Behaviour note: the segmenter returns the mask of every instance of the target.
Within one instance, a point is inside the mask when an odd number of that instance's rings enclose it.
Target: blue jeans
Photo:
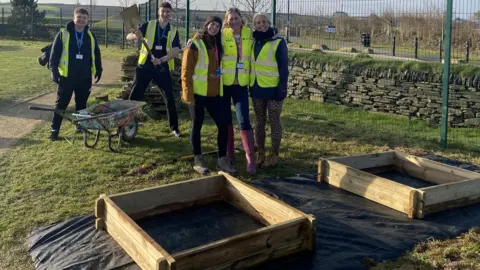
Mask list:
[[[232,100],[235,108],[238,123],[239,121],[240,130],[248,130],[252,129],[249,118],[249,100],[248,91],[247,87],[236,85],[230,86],[224,86],[224,93],[223,98],[225,98],[225,105],[228,106],[228,112],[231,112],[227,116],[228,125],[232,125],[231,106],[231,102]]]

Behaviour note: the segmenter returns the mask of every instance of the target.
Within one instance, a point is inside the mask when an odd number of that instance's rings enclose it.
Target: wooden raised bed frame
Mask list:
[[[323,181],[396,210],[407,214],[411,218],[422,218],[429,214],[480,202],[480,174],[397,151],[387,151],[387,152],[354,156],[320,159],[318,166],[318,181]],[[386,172],[396,170],[437,185],[424,188],[414,188],[374,175],[373,173]]]
[[[316,225],[315,218],[300,211],[227,174],[220,171],[219,175],[190,180],[137,191],[108,196],[103,194],[97,199],[95,212],[97,229],[105,229],[142,269],[146,270],[187,269],[242,269],[262,263],[269,260],[306,250],[314,251],[316,244]],[[211,203],[220,200],[225,201],[264,224],[265,227],[173,254],[167,252],[141,228],[133,221],[146,217]]]

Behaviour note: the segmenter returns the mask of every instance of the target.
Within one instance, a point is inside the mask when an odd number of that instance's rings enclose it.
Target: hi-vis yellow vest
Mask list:
[[[193,39],[192,41],[198,50],[198,59],[194,70],[193,81],[193,86],[195,94],[203,96],[207,96],[208,90],[208,80],[209,76],[215,76],[208,73],[209,60],[208,53],[205,43],[200,39]],[[220,83],[220,96],[223,96],[223,86],[221,81]],[[221,75],[219,79],[221,80]]]
[[[150,49],[153,49],[153,45],[155,38],[157,27],[157,20],[153,20],[149,22],[148,22],[145,39],[147,44]],[[173,27],[170,24],[170,29],[168,33],[166,45],[166,50],[167,54],[171,51],[172,47],[172,43],[177,33],[177,29]],[[139,54],[138,64],[144,65],[148,56],[148,52],[146,48],[142,42],[142,46]],[[169,70],[174,70],[174,59],[172,59],[168,61]]]
[[[250,58],[252,47],[252,41],[251,30],[247,27],[243,27],[241,32],[242,52],[242,57],[238,59],[238,50],[236,42],[231,28],[227,28],[223,29],[222,38],[222,44],[224,48],[224,55],[222,58],[222,74],[223,84],[229,86],[233,84],[235,79],[235,75],[238,61],[244,64],[244,69],[238,69],[238,75],[237,79],[240,86],[244,86],[248,85],[249,81]]]
[[[256,80],[259,86],[265,88],[269,88],[278,86],[279,80],[279,75],[278,64],[275,57],[278,46],[281,40],[277,38],[276,40],[265,43],[257,57],[255,60],[254,51],[252,47],[251,56],[251,67],[250,82],[250,86],[254,85]]]
[[[70,35],[69,31],[62,27],[61,31],[63,47],[62,53],[58,69],[59,69],[59,74],[64,77],[68,77],[68,72],[69,72],[68,68],[69,60],[69,47]],[[96,71],[95,60],[95,41],[93,35],[88,29],[87,33],[90,38],[91,50],[91,58],[92,62],[91,67],[92,74],[95,75]]]

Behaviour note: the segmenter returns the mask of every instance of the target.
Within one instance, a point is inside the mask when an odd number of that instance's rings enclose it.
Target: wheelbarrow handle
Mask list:
[[[61,113],[65,113],[67,111],[63,110],[57,110],[53,108],[49,108],[33,106],[29,106],[29,109],[32,110],[45,111],[49,111]]]

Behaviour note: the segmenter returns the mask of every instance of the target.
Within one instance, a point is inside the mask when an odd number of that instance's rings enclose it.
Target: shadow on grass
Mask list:
[[[5,149],[9,148],[13,145],[17,145],[21,144],[25,146],[42,143],[42,141],[38,140],[31,139],[27,138],[0,138],[0,149]]]
[[[24,49],[20,46],[4,45],[0,45],[0,52],[17,51]]]

